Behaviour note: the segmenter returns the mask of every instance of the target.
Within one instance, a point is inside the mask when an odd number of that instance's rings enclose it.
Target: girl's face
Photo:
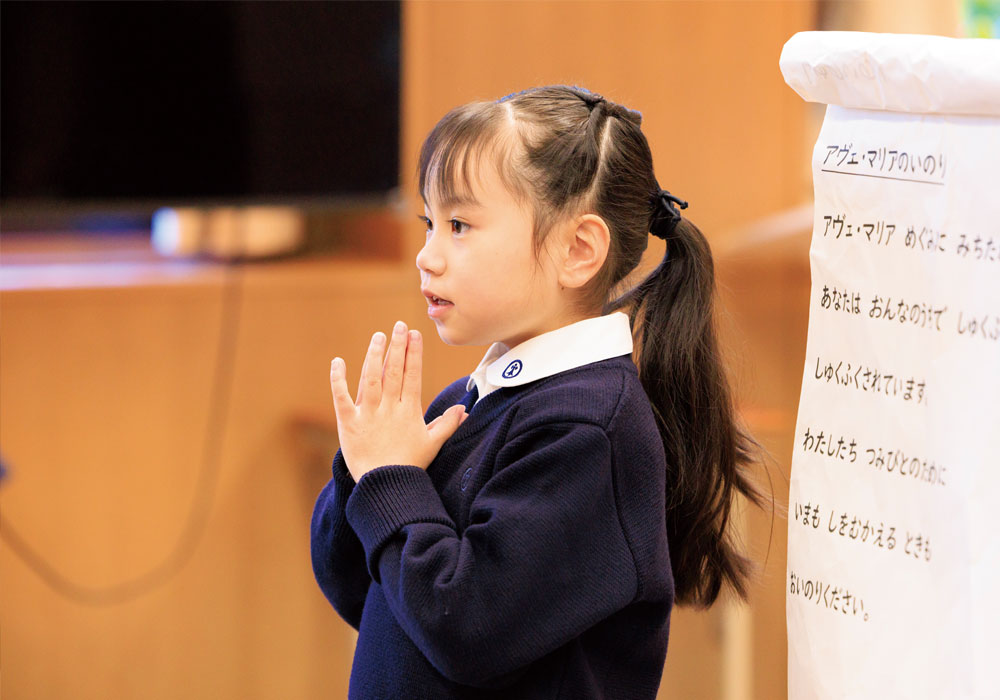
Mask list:
[[[492,165],[484,163],[463,201],[438,202],[432,193],[425,203],[426,243],[415,258],[421,277],[421,289],[428,301],[428,313],[444,343],[456,345],[485,345],[499,340],[510,347],[539,334],[569,323],[566,306],[561,294],[555,266],[544,245],[537,261],[533,249],[531,212],[507,191]]]

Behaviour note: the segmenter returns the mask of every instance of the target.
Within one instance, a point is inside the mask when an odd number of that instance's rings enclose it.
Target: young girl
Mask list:
[[[745,473],[758,445],[737,426],[712,324],[713,269],[707,240],[677,210],[688,205],[658,186],[639,114],[582,89],[557,85],[455,108],[441,119],[423,144],[418,183],[425,205],[426,243],[416,258],[429,315],[446,344],[492,344],[476,370],[444,389],[421,416],[420,399],[422,338],[399,322],[388,337],[376,332],[368,349],[355,401],[349,396],[343,360],[333,359],[331,381],[341,447],[333,462],[333,478],[319,496],[312,521],[312,559],[317,582],[338,613],[359,632],[350,681],[351,699],[535,698],[655,698],[664,665],[673,602],[709,606],[726,583],[744,596],[749,563],[728,541],[728,516],[735,491],[759,500]],[[635,287],[627,288],[627,278],[640,261],[650,233],[667,241],[663,262]]]

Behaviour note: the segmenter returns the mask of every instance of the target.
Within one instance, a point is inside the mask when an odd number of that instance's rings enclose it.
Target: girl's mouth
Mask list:
[[[451,301],[442,298],[428,293],[426,296],[428,303],[428,315],[432,318],[438,318],[446,314],[453,305]]]
[[[436,296],[432,296],[428,298],[432,305],[439,306],[451,305],[453,303],[449,301]]]

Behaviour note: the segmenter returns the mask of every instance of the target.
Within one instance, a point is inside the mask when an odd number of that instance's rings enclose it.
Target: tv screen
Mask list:
[[[122,203],[283,202],[385,194],[398,185],[400,14],[399,2],[70,2],[4,2],[0,24],[2,132],[0,139],[0,197],[5,205],[61,202]]]

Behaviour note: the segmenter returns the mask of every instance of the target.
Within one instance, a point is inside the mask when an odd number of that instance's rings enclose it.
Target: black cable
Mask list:
[[[233,386],[233,372],[241,311],[243,276],[241,263],[226,261],[223,268],[221,328],[219,337],[206,432],[203,442],[202,461],[190,511],[174,548],[163,561],[145,573],[126,581],[106,586],[86,586],[75,582],[61,573],[21,536],[8,520],[0,516],[0,537],[23,562],[57,593],[75,602],[92,606],[110,606],[130,601],[163,585],[178,573],[193,555],[203,535],[214,498],[221,464],[222,438],[228,415]]]

